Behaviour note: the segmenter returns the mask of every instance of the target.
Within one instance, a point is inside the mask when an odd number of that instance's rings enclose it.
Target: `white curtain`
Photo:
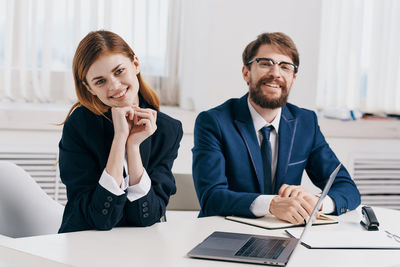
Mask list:
[[[169,92],[162,88],[161,77],[171,77],[175,74],[169,71],[170,63],[167,64],[168,33],[170,27],[168,17],[169,9],[181,0],[56,0],[0,0],[0,101],[17,102],[62,103],[72,103],[75,99],[73,79],[71,71],[73,54],[78,43],[87,33],[94,30],[103,29],[114,31],[126,40],[131,46],[140,59],[143,76],[148,79],[150,85],[172,103],[177,104],[177,93],[172,90],[172,99],[169,99]]]
[[[380,112],[400,114],[400,28],[400,1],[396,0],[322,0],[321,27],[321,36],[319,60],[318,87],[317,105],[320,109],[329,108],[344,108],[376,113]]]

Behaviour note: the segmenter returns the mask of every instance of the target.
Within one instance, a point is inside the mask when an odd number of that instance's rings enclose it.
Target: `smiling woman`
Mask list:
[[[84,84],[88,91],[99,98],[103,103],[109,106],[116,106],[120,107],[133,104],[138,105],[139,101],[138,97],[139,83],[136,75],[138,75],[140,71],[138,58],[135,56],[133,62],[127,57],[121,54],[116,54],[110,53],[104,55],[97,59],[89,69],[87,75],[87,80]]]
[[[176,192],[175,182],[171,170],[182,136],[182,126],[180,122],[159,111],[159,99],[153,90],[145,83],[140,74],[140,65],[139,60],[127,43],[119,36],[109,31],[96,31],[88,34],[79,44],[73,60],[73,70],[76,92],[78,100],[72,107],[65,121],[61,140],[59,144],[59,154],[60,176],[67,189],[68,201],[66,205],[60,232],[65,232],[94,229],[105,230],[118,226],[148,226],[160,221],[164,215],[170,196]]]

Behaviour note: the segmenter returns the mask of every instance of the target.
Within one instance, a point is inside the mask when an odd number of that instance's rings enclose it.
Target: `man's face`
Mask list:
[[[290,90],[296,78],[296,74],[286,72],[281,70],[278,64],[268,67],[262,67],[255,61],[249,66],[243,66],[242,72],[245,80],[249,86],[249,90],[250,100],[260,107],[264,108],[273,109],[281,107],[286,104]],[[265,44],[260,46],[257,53],[253,58],[269,58],[276,62],[286,62],[293,63],[290,57],[283,54],[278,50],[272,46]]]

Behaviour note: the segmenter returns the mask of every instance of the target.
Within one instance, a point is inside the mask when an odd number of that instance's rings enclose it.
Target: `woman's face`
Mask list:
[[[105,53],[98,58],[90,67],[86,76],[87,84],[84,83],[89,92],[96,96],[106,105],[110,107],[121,107],[139,103],[138,99],[139,83],[137,75],[140,71],[139,66],[139,62],[136,56],[133,61],[122,53]]]

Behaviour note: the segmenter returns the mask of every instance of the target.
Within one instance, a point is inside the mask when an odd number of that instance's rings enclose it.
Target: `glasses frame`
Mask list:
[[[288,64],[294,67],[294,73],[295,75],[298,71],[298,66],[292,63],[284,61],[277,62],[270,58],[260,57],[259,58],[255,58],[247,62],[246,66],[250,65],[251,63],[255,62],[259,63],[259,61],[263,60],[267,60],[272,62],[274,67],[275,64],[276,65],[280,66],[282,64]]]

